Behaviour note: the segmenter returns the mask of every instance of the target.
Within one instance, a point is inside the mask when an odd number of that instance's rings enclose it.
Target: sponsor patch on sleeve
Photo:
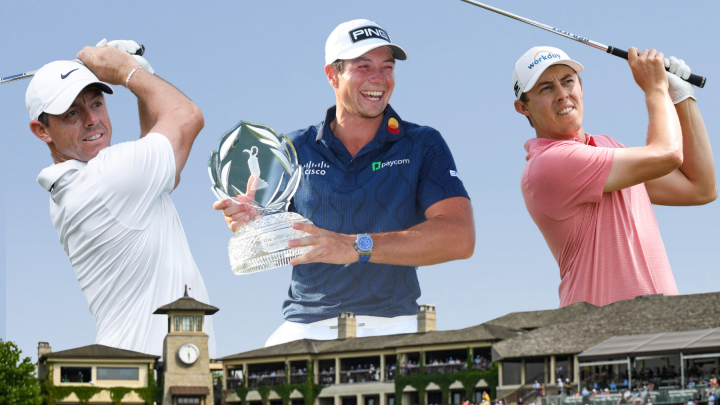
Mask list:
[[[456,177],[459,179],[460,179],[458,172],[454,170],[451,170],[449,171],[451,176]]]

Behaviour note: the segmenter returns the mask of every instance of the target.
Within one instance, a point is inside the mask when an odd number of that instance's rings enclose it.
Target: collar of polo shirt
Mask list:
[[[398,140],[405,135],[402,123],[402,120],[392,107],[388,104],[385,110],[384,115],[383,122],[378,130],[376,136],[381,133],[385,134],[384,142],[393,142]],[[330,131],[329,126],[336,116],[336,106],[332,106],[327,110],[325,119],[316,137],[316,142],[318,142],[328,138],[326,131]]]

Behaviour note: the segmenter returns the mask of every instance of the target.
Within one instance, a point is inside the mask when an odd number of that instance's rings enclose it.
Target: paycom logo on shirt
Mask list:
[[[372,162],[372,171],[374,172],[378,170],[382,169],[386,167],[391,167],[397,165],[409,164],[411,160],[407,159],[401,159],[397,160],[384,162],[377,161],[379,162]]]

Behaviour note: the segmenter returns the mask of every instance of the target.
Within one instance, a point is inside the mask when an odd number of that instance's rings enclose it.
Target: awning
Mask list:
[[[180,386],[171,386],[170,391],[171,395],[197,395],[201,396],[203,395],[207,396],[210,392],[208,388],[206,387],[181,386]]]
[[[583,362],[600,360],[621,359],[629,357],[633,358],[643,356],[701,353],[720,353],[720,328],[701,330],[635,335],[614,336],[584,351],[578,355],[578,361]]]

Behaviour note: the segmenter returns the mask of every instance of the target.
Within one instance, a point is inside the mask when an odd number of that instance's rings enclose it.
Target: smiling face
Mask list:
[[[105,103],[103,92],[95,86],[87,86],[76,98],[72,105],[63,114],[55,115],[48,115],[48,126],[37,120],[30,122],[31,129],[36,136],[47,143],[51,150],[53,158],[57,163],[72,159],[86,162],[93,158],[103,149],[110,146],[112,129]]]
[[[329,77],[331,84],[335,89],[338,106],[357,116],[367,119],[372,119],[382,115],[388,103],[394,88],[394,74],[395,60],[390,49],[384,46],[380,46],[355,59],[344,61],[344,67],[342,72],[335,72]]]
[[[543,138],[566,139],[578,138],[584,141],[584,133],[582,128],[583,108],[583,92],[579,77],[573,69],[566,65],[560,64],[547,68],[542,74],[533,88],[526,92],[523,99],[528,101],[515,100],[516,111],[528,117],[531,121],[539,137]]]

